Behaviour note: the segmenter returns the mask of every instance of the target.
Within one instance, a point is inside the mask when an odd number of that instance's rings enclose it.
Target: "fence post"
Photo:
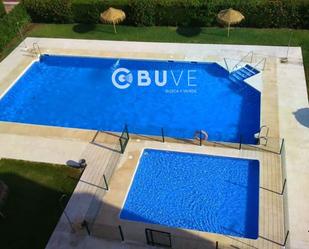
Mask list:
[[[242,148],[242,136],[240,135],[239,148],[237,149],[241,150]]]
[[[88,224],[89,223],[85,220],[84,220],[81,225],[84,229],[85,227],[88,234],[89,236],[90,234],[90,230]]]
[[[285,188],[286,184],[286,179],[285,177],[284,181],[281,193],[282,196],[284,193]]]
[[[124,150],[121,137],[119,139],[121,154],[125,153],[124,152]]]
[[[129,137],[128,127],[126,123],[125,126],[125,131],[127,134],[127,138],[129,141],[130,135]]]
[[[161,127],[161,132],[162,140],[163,144],[165,142],[164,131],[163,127],[162,129]]]
[[[199,135],[200,144],[198,145],[202,146],[202,131],[200,129],[200,137]]]
[[[109,189],[109,188],[107,180],[105,174],[103,174],[103,178],[106,188],[107,192]]]
[[[279,153],[279,155],[281,155],[284,143],[284,139],[282,139],[281,145]]]
[[[227,63],[226,58],[224,58],[225,65],[228,72],[229,72],[228,64]]]
[[[91,142],[92,143],[94,143],[100,131],[98,130],[97,130]]]
[[[124,241],[124,237],[122,229],[122,227],[120,225],[118,226],[121,238],[122,241]]]
[[[216,243],[216,249],[219,249],[219,245],[217,240]]]
[[[289,229],[286,234],[283,246],[286,246],[287,241],[289,234]]]

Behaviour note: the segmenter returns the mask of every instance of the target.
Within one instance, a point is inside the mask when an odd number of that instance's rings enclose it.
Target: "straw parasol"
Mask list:
[[[228,25],[228,38],[229,36],[230,25],[238,24],[240,22],[245,18],[240,12],[231,8],[228,8],[230,9],[221,10],[217,16],[218,21],[226,25]]]
[[[102,22],[112,23],[114,27],[114,32],[117,33],[115,25],[123,21],[126,17],[125,12],[119,9],[113,8],[111,7],[105,11],[102,14],[101,12],[100,18]]]

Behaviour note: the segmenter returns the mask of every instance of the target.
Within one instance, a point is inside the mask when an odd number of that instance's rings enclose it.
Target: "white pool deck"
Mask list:
[[[197,61],[215,61],[224,66],[223,59],[228,57],[228,63],[232,64],[250,51],[254,52],[256,61],[267,57],[267,68],[264,72],[263,79],[267,84],[263,83],[262,122],[270,127],[274,136],[279,136],[285,139],[287,182],[289,234],[289,247],[295,249],[309,248],[309,238],[308,234],[309,226],[309,152],[309,109],[304,71],[302,60],[301,47],[290,48],[289,57],[289,62],[285,64],[280,63],[279,58],[285,56],[287,47],[265,46],[252,46],[197,44],[160,43],[126,42],[86,40],[55,39],[41,38],[26,38],[25,43],[31,48],[33,43],[37,42],[43,52],[54,54],[66,54],[92,56],[156,59],[167,59]],[[89,142],[95,132],[84,131],[73,129],[49,128],[37,126],[31,126],[0,122],[0,157],[57,163],[64,163],[68,160],[79,160],[89,149]],[[22,43],[5,59],[0,64],[0,95],[2,95],[35,58],[28,53],[24,53],[24,43]],[[140,248],[138,246],[108,242],[85,236],[79,237],[73,245],[66,239],[71,234],[67,232],[60,234],[56,231],[50,240],[59,246],[54,247],[49,243],[48,248],[74,248]],[[261,79],[257,78],[253,84],[258,83]],[[268,101],[275,98],[277,103]]]

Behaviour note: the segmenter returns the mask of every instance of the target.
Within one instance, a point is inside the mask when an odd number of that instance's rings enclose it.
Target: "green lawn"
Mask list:
[[[101,25],[103,24],[93,25],[63,24],[37,24],[32,26],[30,30],[26,34],[26,36],[65,38],[88,39],[118,40],[137,41],[177,42],[188,43],[203,43],[226,44],[270,45],[280,45],[287,46],[289,38],[289,30],[285,29],[262,29],[236,28],[232,30],[229,39],[226,35],[226,30],[222,28],[187,28],[187,29],[172,27],[144,27],[122,26],[117,26],[118,34],[113,34],[113,29],[111,25]],[[306,73],[307,83],[309,80],[309,30],[293,30],[292,46],[301,46],[303,54]],[[17,37],[3,53],[4,55],[8,54],[11,50],[20,41]]]
[[[5,220],[0,217],[0,248],[7,249],[40,249],[44,248],[63,211],[58,201],[62,194],[64,193],[70,196],[77,182],[74,178],[78,178],[81,171],[65,166],[4,159],[0,159],[0,180],[4,181],[9,186],[9,197],[2,211],[6,216]]]

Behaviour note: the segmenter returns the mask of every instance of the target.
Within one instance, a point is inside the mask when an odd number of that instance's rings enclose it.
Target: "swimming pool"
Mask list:
[[[120,215],[121,219],[162,225],[172,227],[190,229],[248,238],[254,239],[258,238],[259,200],[259,161],[255,160],[243,159],[197,154],[168,151],[149,149],[145,149],[141,157],[132,183]]]
[[[130,132],[151,135],[160,135],[162,127],[166,136],[185,138],[193,138],[195,131],[204,130],[209,134],[209,140],[218,141],[238,142],[241,134],[243,143],[255,143],[254,134],[259,131],[260,121],[260,92],[242,81],[236,82],[231,80],[227,71],[216,63],[200,63],[161,61],[96,58],[44,55],[26,71],[0,100],[0,120],[5,121],[31,124],[121,132],[127,123]],[[144,74],[139,75],[141,70],[148,73],[148,79]],[[163,86],[165,70],[167,83]],[[153,80],[150,85],[147,79]],[[154,84],[157,76],[158,84]]]

